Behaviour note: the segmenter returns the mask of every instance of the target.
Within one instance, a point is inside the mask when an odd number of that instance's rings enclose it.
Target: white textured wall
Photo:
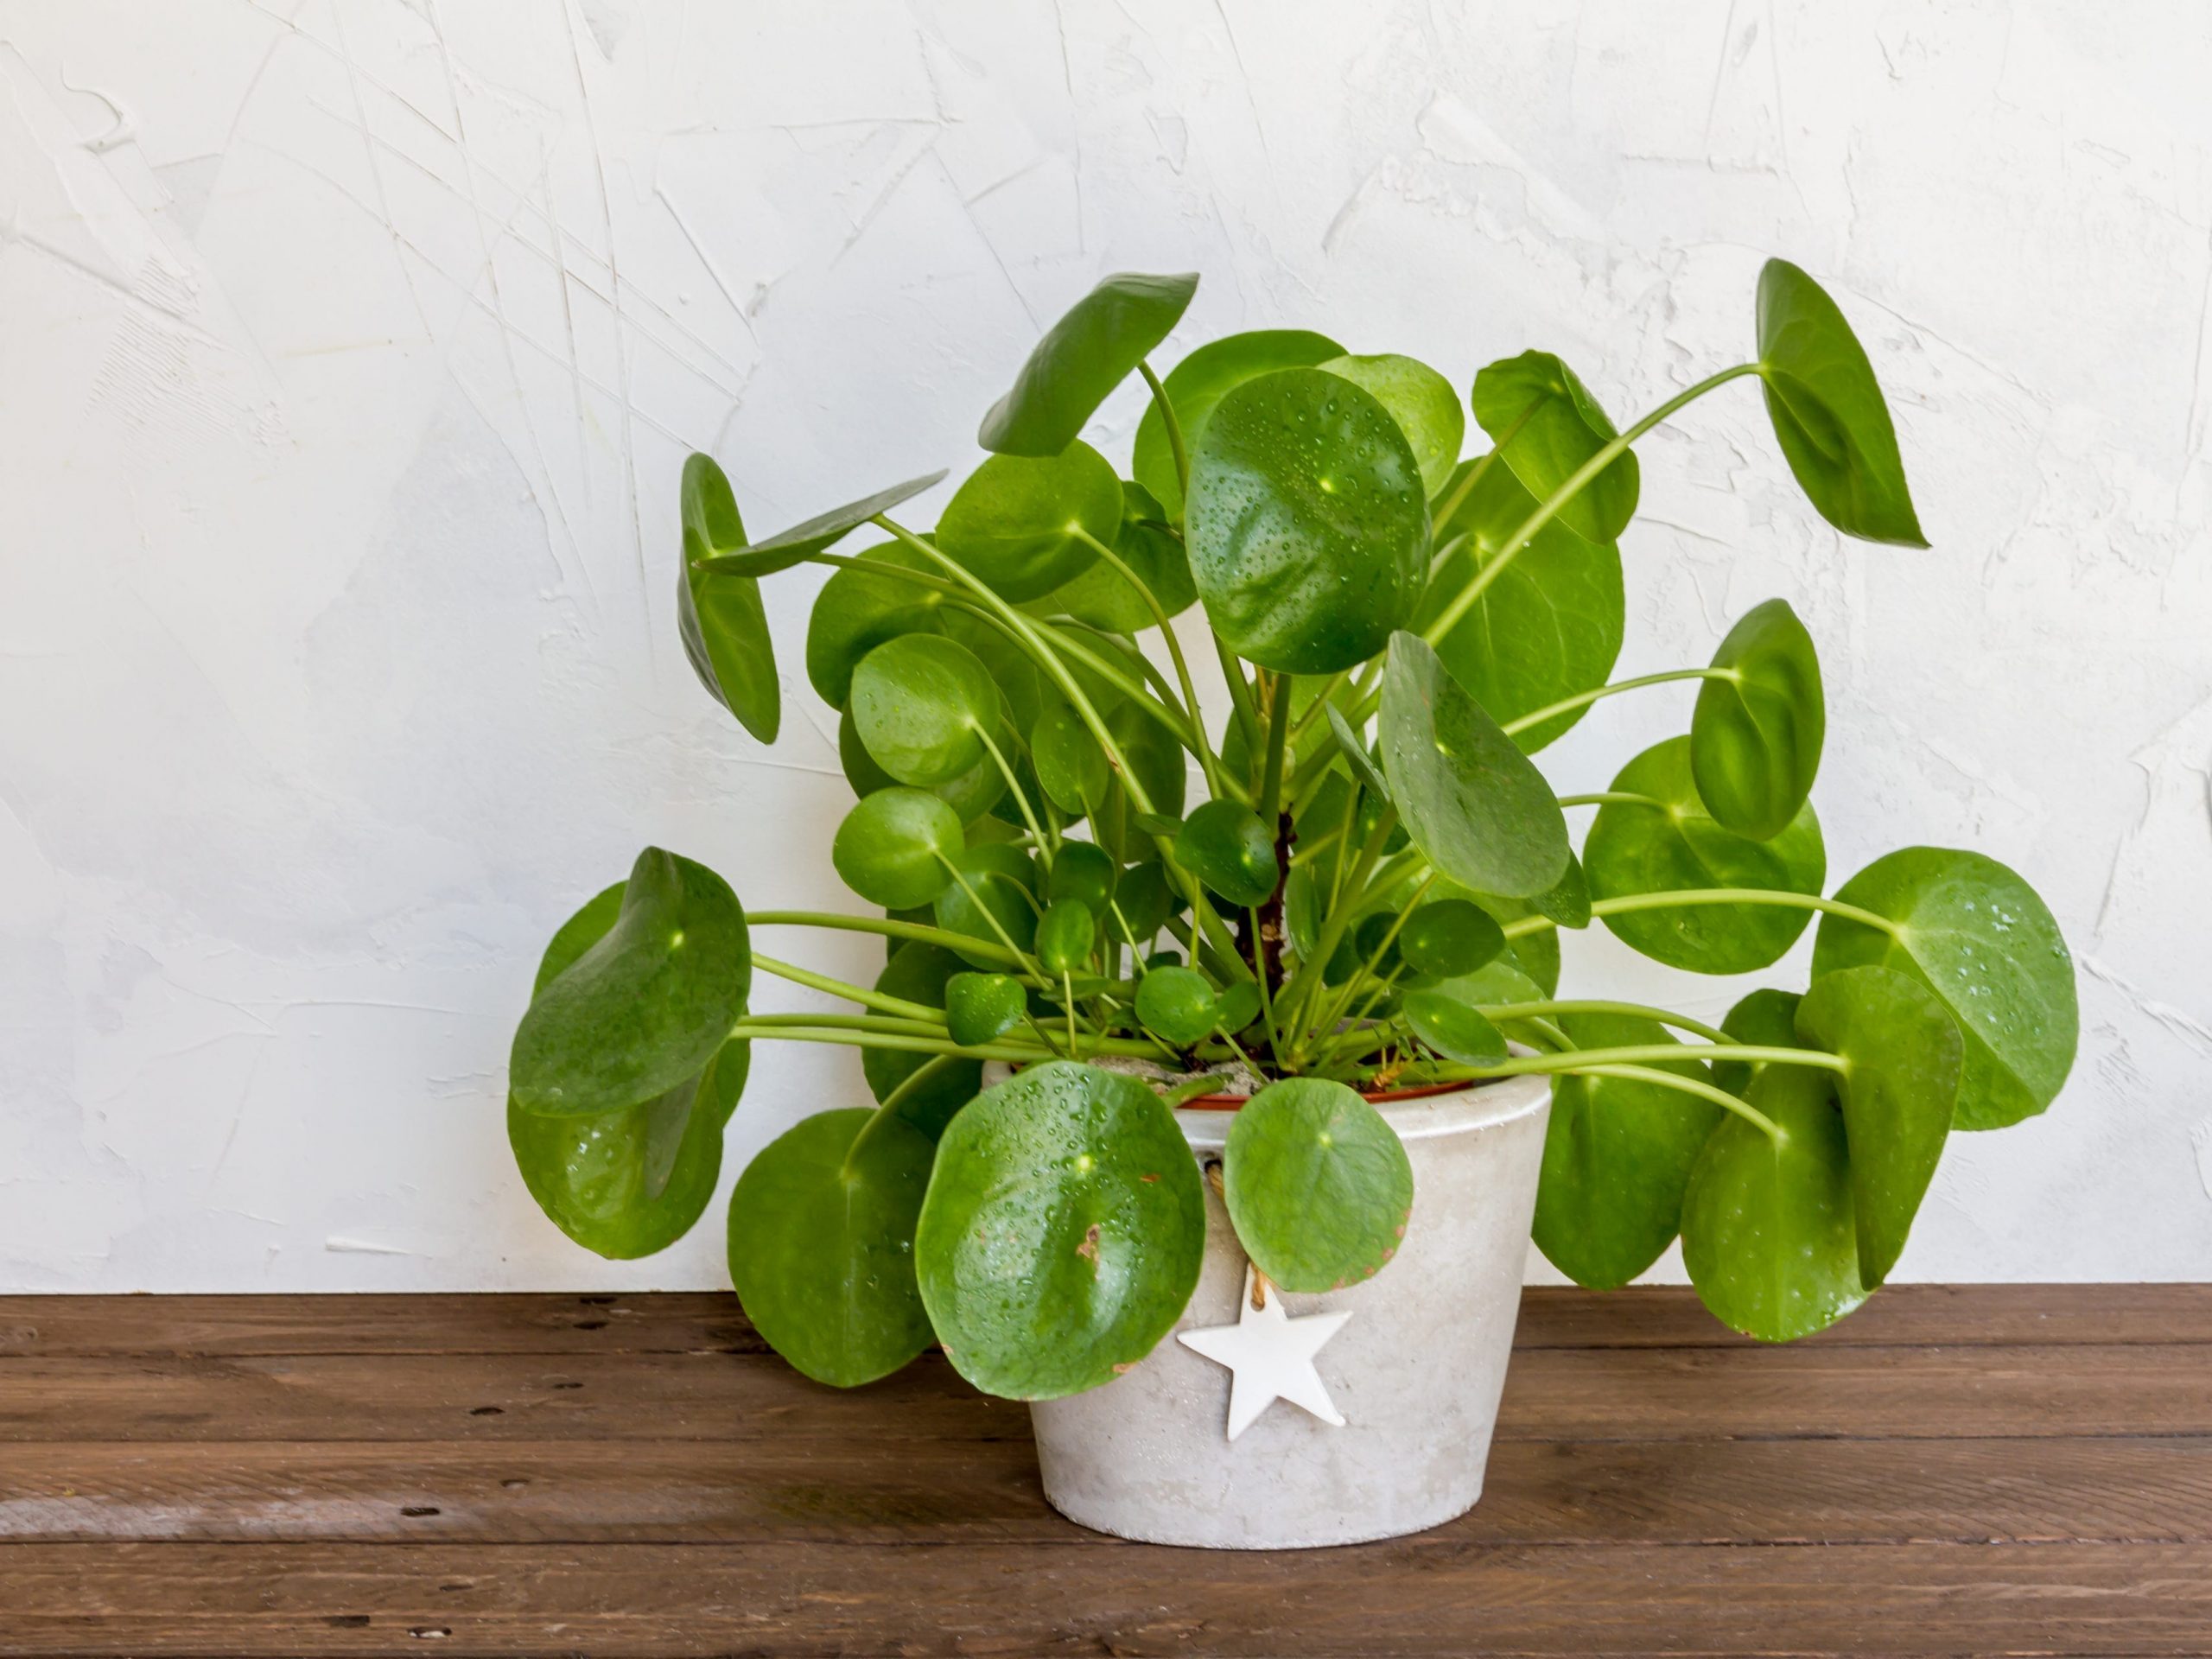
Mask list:
[[[2023,3],[1375,3],[1270,0],[724,3],[720,0],[6,0],[0,3],[0,1289],[724,1285],[719,1214],[658,1261],[601,1265],[541,1222],[511,1172],[499,1118],[505,1043],[549,929],[651,839],[715,862],[753,906],[840,903],[825,845],[846,799],[826,720],[796,667],[816,571],[772,586],[791,702],[784,744],[760,751],[692,683],[672,627],[677,471],[693,446],[724,460],[756,532],[926,467],[973,461],[972,432],[1039,323],[1110,269],[1202,270],[1184,337],[1287,323],[1431,359],[1463,385],[1481,362],[1535,345],[1567,353],[1619,417],[1748,352],[1752,279],[1770,251],[1813,270],[1845,303],[1891,392],[1932,552],[1840,545],[1796,496],[1749,390],[1731,388],[1646,446],[1646,512],[1628,537],[1631,671],[1702,659],[1733,614],[1780,593],[1812,623],[1829,669],[1830,753],[1818,793],[1838,876],[1906,840],[1978,845],[2021,868],[2050,899],[2080,957],[2083,1054],[2048,1117],[1999,1136],[1955,1139],[1903,1269],[1905,1277],[2212,1277],[2212,538],[2210,38],[2198,0]],[[762,1055],[724,1173],[799,1113],[857,1098],[849,1054]],[[1586,789],[1687,715],[1671,690],[1610,703],[1554,753],[1560,786]],[[1572,945],[1569,972],[1649,992],[1664,978],[1600,938]],[[1713,1013],[1738,988],[1688,980],[1681,1007]],[[1135,404],[1109,404],[1102,442],[1126,443]]]

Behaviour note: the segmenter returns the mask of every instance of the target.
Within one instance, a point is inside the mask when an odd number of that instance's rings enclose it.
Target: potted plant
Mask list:
[[[1878,859],[1831,892],[1811,791],[1825,732],[1815,643],[1779,599],[1746,613],[1708,664],[1612,682],[1624,620],[1620,537],[1638,502],[1637,438],[1736,379],[1758,382],[1784,460],[1821,515],[1851,537],[1924,547],[1877,379],[1839,308],[1802,270],[1775,260],[1758,283],[1756,358],[1692,385],[1622,432],[1560,359],[1534,351],[1481,370],[1467,405],[1434,369],[1298,330],[1244,332],[1192,350],[1162,380],[1147,360],[1184,314],[1194,276],[1111,276],[1052,327],[981,427],[986,458],[925,531],[899,515],[940,473],[753,541],[720,467],[694,454],[682,478],[681,633],[701,681],[759,741],[776,738],[782,690],[757,583],[804,563],[830,567],[804,643],[806,678],[840,716],[840,756],[857,797],[830,851],[864,913],[752,912],[702,864],[652,849],[554,935],[512,1047],[509,1135],[529,1190],[570,1237],[610,1257],[661,1249],[704,1212],[755,1040],[855,1046],[873,1100],[811,1115],[764,1149],[737,1179],[727,1224],[734,1284],[760,1334],[810,1377],[851,1387],[894,1372],[934,1343],[976,1387],[1034,1404],[1047,1496],[1087,1524],[1166,1541],[1260,1547],[1389,1535],[1457,1515],[1478,1495],[1529,1240],[1584,1286],[1630,1281],[1679,1236],[1697,1291],[1737,1331],[1787,1341],[1843,1318],[1890,1273],[1951,1130],[1995,1129],[2046,1108],[2069,1070],[2077,1023],[2069,957],[2048,911],[2018,875],[1982,854],[1916,846]],[[1810,985],[1747,995],[1715,1027],[1660,1007],[1559,995],[1557,931],[1598,924],[1673,968],[1732,976],[1769,966],[1815,925]],[[1695,687],[1687,733],[1635,755],[1599,793],[1557,796],[1530,759],[1602,697]],[[755,948],[808,926],[880,935],[888,957],[873,984],[849,983]],[[1134,372],[1151,389],[1127,474],[1079,438],[1101,402]],[[1230,714],[1211,726],[1173,618],[1200,605]],[[755,973],[830,995],[851,1012],[753,1013]],[[1468,407],[1487,444],[1463,460]]]

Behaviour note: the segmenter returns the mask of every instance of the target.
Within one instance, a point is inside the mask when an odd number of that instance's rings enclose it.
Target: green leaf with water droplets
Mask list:
[[[1281,1289],[1314,1294],[1362,1282],[1388,1265],[1403,1242],[1414,1197],[1413,1172],[1401,1138],[1373,1105],[1341,1082],[1294,1077],[1272,1083],[1252,1096],[1233,1117],[1224,1150],[1224,1198],[1238,1239],[1255,1264]]]
[[[1169,1107],[1134,1077],[1057,1060],[1029,1068],[980,1096],[954,1119],[941,1142],[915,1238],[921,1297],[952,1365],[984,1392],[1020,1400],[1058,1397],[1100,1385],[1136,1364],[1173,1327],[1194,1289],[1205,1243],[1205,1202],[1196,1160]]]
[[[1374,655],[1412,613],[1427,574],[1428,516],[1418,463],[1398,425],[1371,396],[1338,376],[1312,369],[1288,369],[1248,381],[1221,400],[1194,452],[1185,527],[1192,574],[1216,632],[1237,655],[1280,672],[1325,675],[1355,667]]]
[[[1835,914],[1822,917],[1812,960],[1815,976],[1866,963],[1894,969],[1928,985],[1957,1022],[1964,1036],[1963,1072],[1953,1124],[1961,1129],[1999,1128],[2044,1110],[2056,1096],[2072,1065],[2078,1036],[2078,1013],[2072,958],[2050,913],[2030,886],[2006,866],[1976,852],[1922,847],[1901,849],[1873,862],[1837,891],[1836,899],[1889,919],[1886,930]]]
[[[893,1115],[855,1141],[874,1113],[853,1107],[807,1116],[762,1150],[741,1176],[732,1194],[727,1238],[728,1264],[738,1298],[753,1325],[775,1350],[810,1378],[837,1387],[855,1387],[888,1375],[919,1355],[934,1337],[915,1284],[913,1230],[930,1177],[933,1149],[929,1137]]]

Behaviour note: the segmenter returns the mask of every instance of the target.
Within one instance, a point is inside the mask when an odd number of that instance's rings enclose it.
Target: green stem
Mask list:
[[[1184,493],[1186,505],[1189,483],[1189,459],[1184,434],[1179,419],[1163,385],[1147,360],[1141,359],[1138,367],[1149,389],[1154,402],[1160,415],[1170,448],[1179,490]]]
[[[945,1054],[931,1057],[901,1080],[882,1100],[855,1135],[846,1153],[841,1167],[848,1178],[854,1173],[853,1159],[880,1122],[897,1110],[904,1103],[959,1061],[960,1056]]]
[[[943,1024],[943,1011],[872,990],[755,952],[752,956],[753,965],[758,969],[780,978],[887,1013],[912,1020],[926,1020]],[[758,923],[762,918],[753,917],[748,920]]]
[[[791,925],[820,927],[825,930],[864,932],[901,940],[930,944],[988,957],[1014,966],[1020,965],[1019,957],[987,941],[932,926],[897,920],[803,911],[766,911],[748,914],[746,919],[750,926]],[[839,989],[836,994],[844,996],[848,991]]]
[[[1340,826],[1310,840],[1300,839],[1297,851],[1293,854],[1290,861],[1293,869],[1310,864],[1318,857],[1332,849],[1340,842],[1344,835],[1344,829]]]
[[[1554,718],[1619,694],[1651,686],[1688,680],[1723,679],[1736,680],[1741,677],[1735,670],[1707,667],[1662,671],[1595,688],[1539,709],[1503,724],[1501,728],[1509,737],[1535,728]]]
[[[1516,1058],[1473,1070],[1480,1075],[1493,1077],[1556,1073],[1592,1065],[1649,1065],[1686,1060],[1727,1059],[1755,1064],[1795,1065],[1845,1073],[1850,1067],[1843,1057],[1821,1051],[1728,1042],[1707,1045],[1669,1043],[1571,1050],[1562,1054]]]
[[[842,555],[820,551],[801,556],[796,562],[848,569],[899,581],[957,597],[964,591],[956,584],[914,569],[864,556]],[[721,559],[715,558],[702,562],[697,568],[703,573],[713,574]]]
[[[1129,676],[1121,664],[1112,661],[1068,636],[1067,631],[1046,621],[1036,623],[1049,640],[1049,645],[1041,648],[1032,637],[1017,630],[995,613],[967,599],[964,594],[950,602],[952,607],[993,627],[1020,651],[1045,667],[1046,652],[1059,651],[1112,685],[1130,704],[1167,731],[1183,747],[1194,747],[1193,740],[1179,711],[1170,711],[1143,683]]]
[[[1274,675],[1268,721],[1267,749],[1259,796],[1255,810],[1273,835],[1279,808],[1285,752],[1287,745],[1294,677],[1287,673]]]
[[[1004,925],[950,859],[940,852],[936,852],[938,861],[991,927],[1006,950],[1013,955],[1023,973],[1039,987],[1049,988],[1051,982],[1044,974],[1041,965],[1033,957],[1015,944]],[[1023,896],[1034,906],[1034,898],[1025,892]]]
[[[855,1015],[805,1012],[798,1013],[747,1013],[737,1022],[748,1032],[756,1033],[784,1027],[798,1027],[846,1030],[942,1038],[946,1029],[942,1015],[932,1020],[874,1014]]]
[[[833,1027],[767,1027],[756,1030],[741,1020],[733,1030],[733,1037],[888,1049],[899,1052],[950,1055],[971,1058],[1031,1062],[1062,1058],[1057,1047],[1050,1045],[1016,1045],[1001,1039],[992,1043],[964,1046],[944,1040],[894,1033],[859,1032]],[[1156,1058],[1156,1051],[1146,1044],[1118,1039],[1101,1038],[1095,1041],[1095,1052]]]
[[[1688,404],[1735,378],[1762,372],[1758,362],[1733,366],[1694,385],[1669,400],[1598,450],[1572,474],[1503,543],[1498,554],[1483,566],[1424,632],[1423,637],[1433,647],[1445,638],[1542,528],[1588,484],[1630,448],[1635,442]]]
[[[1389,835],[1397,824],[1395,806],[1386,806],[1360,850],[1349,877],[1338,890],[1350,889],[1354,899],[1332,902],[1312,960],[1303,965],[1293,982],[1285,1010],[1278,1015],[1284,1026],[1294,1033],[1293,1061],[1301,1057],[1307,1039],[1308,1008],[1325,989],[1322,985],[1322,973],[1341,938]]]
[[[1509,428],[1503,437],[1494,442],[1492,448],[1481,456],[1452,492],[1432,509],[1432,522],[1438,524],[1446,524],[1471,494],[1492,464],[1523,429],[1544,399],[1534,399]]]
[[[977,734],[1001,774],[1042,856],[1048,874],[1052,861],[1052,849],[1046,845],[1044,831],[1034,813],[1014,770],[996,743],[979,728]]]
[[[1547,1014],[1611,1014],[1639,1018],[1694,1033],[1714,1045],[1737,1046],[1739,1040],[1726,1031],[1663,1008],[1631,1002],[1585,1000],[1548,1000],[1527,1002],[1479,1006],[1478,1011],[1493,1021],[1529,1019]]]
[[[1217,633],[1211,636],[1219,666],[1228,687],[1236,718],[1245,734],[1247,759],[1261,753],[1264,738],[1251,687],[1236,657]]]
[[[987,585],[932,544],[879,513],[873,522],[940,566],[955,581],[967,587],[1025,639],[1102,748],[1135,811],[1149,815],[1156,811],[1148,794],[1099,713],[1057,654],[1046,647],[1029,620],[1015,610]],[[1169,837],[1153,836],[1165,864],[1182,877],[1185,894],[1201,930],[1211,926],[1217,946],[1224,940],[1230,961],[1238,961],[1234,942],[1205,899],[1195,878],[1168,861],[1172,843]]]
[[[1704,1098],[1721,1106],[1759,1128],[1777,1147],[1788,1139],[1786,1134],[1772,1119],[1738,1097],[1707,1083],[1661,1069],[1627,1065],[1601,1065],[1573,1068],[1573,1074],[1616,1078],[1656,1085]]]
[[[1746,904],[1814,911],[1834,915],[1894,936],[1898,925],[1887,918],[1853,905],[1818,896],[1779,890],[1749,888],[1686,889],[1596,899],[1590,907],[1593,917],[1688,906]],[[1550,918],[1529,915],[1504,924],[1501,931],[1509,938],[1521,937],[1557,925]]]
[[[1397,938],[1404,924],[1436,878],[1433,870],[1405,904],[1370,955],[1347,979],[1336,1001],[1314,1024],[1315,1032],[1325,1034],[1334,1030],[1345,1015],[1363,981],[1375,977],[1380,963]],[[1370,997],[1368,1006],[1372,1006],[1374,996]]]
[[[1665,810],[1673,804],[1651,796],[1630,791],[1603,791],[1580,794],[1563,795],[1558,798],[1558,804],[1562,809],[1580,806],[1616,804],[1637,805]]]
[[[1221,793],[1216,760],[1205,735],[1197,694],[1182,647],[1177,638],[1171,620],[1151,589],[1117,554],[1078,524],[1076,532],[1128,583],[1139,593],[1153,616],[1168,652],[1181,691],[1184,711],[1194,741],[1193,747],[1211,796]]]
[[[1293,747],[1316,721],[1325,718],[1325,709],[1337,691],[1349,678],[1351,671],[1339,671],[1325,680],[1304,713],[1292,723],[1288,741]]]

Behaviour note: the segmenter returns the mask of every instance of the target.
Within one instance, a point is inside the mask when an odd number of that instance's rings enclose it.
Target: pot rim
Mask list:
[[[1503,1125],[1549,1108],[1551,1077],[1540,1073],[1522,1073],[1411,1091],[1374,1103],[1403,1141],[1478,1131]],[[1237,1115],[1234,1108],[1204,1107],[1192,1101],[1175,1109],[1176,1117],[1197,1152],[1218,1151]]]
[[[1444,1082],[1401,1089],[1357,1091],[1370,1104],[1380,1105],[1461,1092],[1494,1082],[1508,1081],[1505,1077]],[[1254,1096],[1248,1095],[1215,1093],[1189,1098],[1180,1103],[1180,1109],[1232,1112],[1238,1110]]]

